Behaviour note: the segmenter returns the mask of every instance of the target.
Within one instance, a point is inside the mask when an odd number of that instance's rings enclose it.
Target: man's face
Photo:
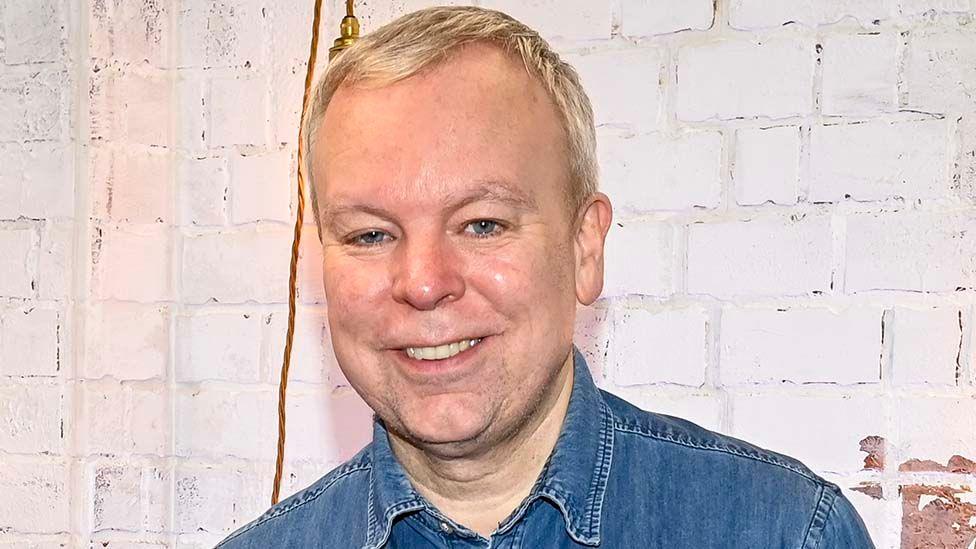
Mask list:
[[[322,224],[324,281],[333,346],[339,363],[350,383],[396,434],[417,444],[448,451],[495,441],[519,428],[571,367],[571,348],[578,282],[573,216],[567,209],[568,173],[563,134],[555,108],[541,85],[529,76],[520,62],[491,46],[471,45],[446,62],[409,79],[383,87],[339,88],[328,108],[313,155]],[[446,353],[451,357],[426,360]]]

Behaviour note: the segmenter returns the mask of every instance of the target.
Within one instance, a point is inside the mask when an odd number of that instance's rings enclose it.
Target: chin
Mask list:
[[[444,444],[472,442],[482,436],[491,423],[494,415],[489,410],[490,406],[482,400],[485,395],[439,395],[418,401],[410,410],[404,410],[397,420],[409,438],[424,444]]]

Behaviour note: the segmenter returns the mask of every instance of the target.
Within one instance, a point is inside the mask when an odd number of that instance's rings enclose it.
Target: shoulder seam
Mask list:
[[[832,486],[823,486],[822,490],[806,533],[802,547],[805,548],[816,549],[821,546],[828,521],[835,507],[839,494]]]
[[[327,482],[313,490],[306,493],[301,493],[301,497],[287,506],[283,506],[275,509],[270,510],[256,519],[250,524],[228,537],[214,548],[217,549],[226,543],[255,528],[269,521],[292,511],[306,504],[315,500],[328,490],[330,487],[343,478],[357,472],[365,470],[369,470],[373,467],[371,463],[364,463],[347,469],[338,473]]]
[[[795,473],[803,477],[819,486],[823,486],[823,482],[818,478],[803,470],[792,465],[761,454],[742,451],[733,447],[718,445],[711,445],[688,439],[681,439],[655,432],[640,426],[622,422],[615,418],[614,427],[617,430],[634,434],[694,449],[706,451],[714,451],[749,459],[780,467]]]

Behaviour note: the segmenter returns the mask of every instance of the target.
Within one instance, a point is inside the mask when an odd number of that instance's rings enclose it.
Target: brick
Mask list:
[[[647,36],[671,33],[689,29],[704,30],[711,28],[714,17],[714,9],[712,0],[669,0],[654,2],[647,2],[640,0],[623,0],[621,7],[621,33],[625,36]]]
[[[804,38],[775,38],[762,41],[725,41],[681,48],[678,52],[676,114],[680,120],[693,121],[758,117],[777,118],[810,114],[813,109],[814,44]]]
[[[868,436],[883,432],[884,418],[881,398],[866,396],[801,396],[785,394],[739,395],[733,397],[733,435],[768,449],[789,455],[802,461],[817,473],[852,473],[861,470],[863,463],[863,454],[859,449],[859,441]]]
[[[897,545],[889,542],[889,528],[887,528],[888,502],[881,498],[876,498],[857,490],[857,488],[863,488],[865,483],[857,485],[852,481],[847,485],[840,483],[843,494],[849,500],[863,520],[872,540],[877,547],[897,547]]]
[[[352,456],[371,440],[372,411],[353,391],[334,392],[326,388],[312,393],[296,393],[288,398],[288,415],[290,428],[286,440],[286,455],[290,460],[338,463]]]
[[[894,381],[900,384],[924,383],[940,385],[955,385],[956,381],[957,357],[960,357],[960,347],[962,339],[962,328],[960,324],[960,310],[941,307],[921,310],[902,308],[895,309],[892,319],[892,370]]]
[[[645,132],[658,126],[663,108],[663,96],[660,83],[665,56],[662,50],[649,48],[598,51],[565,56],[564,60],[576,69],[592,103],[596,125],[624,126],[638,132]]]
[[[659,223],[629,222],[614,222],[608,237],[605,252],[606,271],[603,295],[607,297],[635,294],[665,297],[673,294],[675,290],[675,281],[679,274],[675,267],[673,257],[675,247],[673,230],[671,226]]]
[[[141,493],[142,472],[139,467],[128,464],[113,464],[111,465],[97,465],[91,468],[89,489],[93,495],[92,504],[92,526],[94,531],[113,529],[136,531],[142,529]]]
[[[227,159],[220,157],[184,157],[179,162],[177,175],[180,192],[181,221],[185,224],[202,226],[227,224],[227,201],[229,182]]]
[[[226,391],[207,388],[191,392],[183,391],[177,394],[175,402],[175,441],[176,455],[184,457],[222,457],[231,456],[246,459],[270,459],[273,454],[276,435],[276,416],[277,394],[270,392],[252,392]]]
[[[356,13],[364,30],[377,28],[388,23],[405,14],[435,5],[471,5],[478,4],[480,0],[446,0],[435,2],[428,0],[399,0],[395,2],[389,2],[365,3],[356,5]],[[335,9],[333,10],[324,10],[327,28],[338,28],[339,20],[345,14],[344,10]],[[311,22],[309,17],[308,23],[297,27],[291,26],[301,33],[307,33]]]
[[[236,145],[247,145],[262,146],[266,145],[270,124],[267,107],[267,94],[268,84],[262,78],[249,77],[245,78],[215,78],[211,85],[210,123],[207,143],[213,147],[228,147]]]
[[[313,12],[308,6],[288,3],[277,3],[266,6],[269,33],[268,40],[270,44],[270,58],[275,60],[274,65],[292,67],[296,64],[305,64],[308,54],[308,44],[290,37],[307,35],[311,29]],[[364,23],[368,13],[371,17],[380,7],[398,7],[398,4],[370,4],[356,6],[357,17]],[[325,28],[337,29],[342,16],[346,15],[345,10],[322,10],[325,21]],[[366,28],[374,30],[378,27],[374,24]],[[303,66],[300,79],[304,79],[304,68]],[[297,99],[300,100],[301,91]]]
[[[778,204],[791,205],[796,203],[798,190],[800,147],[799,128],[790,126],[781,126],[768,128],[744,129],[736,131],[736,143],[734,168],[732,172],[736,202],[741,205],[759,205],[768,201]]]
[[[49,223],[44,224],[41,229],[41,238],[39,250],[39,262],[37,286],[37,294],[39,299],[56,300],[63,300],[67,298],[72,284],[72,249],[74,234],[74,226],[69,223]]]
[[[573,342],[583,355],[594,379],[598,386],[602,386],[606,374],[610,334],[613,327],[611,321],[611,313],[607,306],[608,300],[602,299],[593,305],[577,307]]]
[[[660,210],[679,210],[717,207],[720,201],[721,189],[720,173],[722,149],[721,134],[710,131],[691,131],[675,135],[649,134],[630,137],[602,135],[599,153],[602,187],[614,202],[616,208],[624,214],[629,214]]]
[[[829,290],[831,275],[831,236],[829,219],[821,217],[802,218],[795,220],[759,219],[741,222],[695,223],[690,226],[688,249],[688,292],[692,294],[706,294],[718,297],[753,295],[802,295],[814,292],[823,292]]]
[[[34,219],[47,218],[69,218],[73,216],[73,205],[74,188],[72,176],[72,156],[66,145],[50,142],[13,143],[0,144],[0,155],[5,159],[0,168],[0,218],[16,219],[20,216]]]
[[[729,307],[723,309],[721,326],[720,367],[723,384],[748,384],[781,382],[851,384],[880,382],[879,358],[881,353],[881,308],[856,308],[837,312],[827,309],[749,309]]]
[[[67,91],[70,90],[67,74],[55,69],[48,68],[21,70],[19,67],[15,70],[8,69],[0,73],[0,120],[5,121],[0,126],[0,141],[21,141],[56,140],[61,139],[66,128],[62,121],[62,112],[67,112],[64,103]]]
[[[972,435],[972,423],[976,413],[976,398],[970,397],[951,398],[928,396],[899,398],[895,404],[895,420],[897,427],[897,442],[898,454],[895,459],[900,464],[911,459],[932,461],[944,466],[954,454],[972,460],[976,460],[976,440]]]
[[[167,306],[135,303],[115,303],[105,302],[93,307],[87,326],[88,338],[91,354],[86,366],[85,378],[96,379],[106,376],[122,379],[136,380],[161,378],[165,375],[169,351],[169,312]]]
[[[96,66],[90,80],[91,111],[90,115],[92,140],[123,142],[134,145],[147,145],[166,146],[169,141],[170,116],[173,111],[173,99],[171,89],[170,77],[166,71],[139,65],[126,65],[115,63],[105,66]]]
[[[253,0],[233,2],[213,2],[206,0],[190,0],[182,4],[178,15],[179,41],[179,66],[207,68],[252,66],[262,63],[262,46],[267,40],[262,4]]]
[[[976,287],[976,266],[973,251],[976,247],[976,216],[972,210],[943,213],[899,212],[853,215],[847,219],[846,270],[846,288],[848,292],[888,289],[931,292],[942,291],[953,291],[958,287]]]
[[[714,431],[723,431],[722,420],[724,406],[722,400],[716,396],[697,392],[687,393],[677,393],[639,386],[627,387],[615,387],[607,387],[608,391],[623,398],[644,410],[680,418]]]
[[[822,109],[823,114],[881,113],[895,110],[897,106],[898,35],[891,33],[830,36],[824,39]]]
[[[91,149],[90,180],[90,193],[93,197],[93,210],[99,219],[138,224],[171,223],[172,219],[171,208],[172,185],[170,179],[172,174],[170,167],[172,163],[170,153],[159,148],[95,146]]]
[[[169,455],[169,441],[172,435],[172,431],[170,419],[170,405],[168,395],[161,385],[148,387],[136,386],[130,386],[126,388],[128,403],[126,411],[128,435],[125,439],[125,449],[138,454]]]
[[[317,228],[312,224],[307,223],[312,216],[310,212],[311,206],[310,200],[306,199],[306,222],[302,229],[299,255],[298,298],[302,303],[311,304],[325,303],[323,272],[322,245],[318,238]]]
[[[214,379],[250,383],[258,381],[259,375],[262,330],[261,317],[257,311],[244,312],[212,312],[182,316],[177,319],[178,339],[181,343],[176,368],[176,379],[181,382]]]
[[[737,29],[755,29],[780,26],[792,22],[812,26],[825,25],[838,22],[846,18],[852,18],[863,25],[870,24],[875,20],[884,19],[889,15],[885,0],[733,0],[730,7],[730,25]]]
[[[157,67],[167,67],[171,64],[168,59],[172,29],[169,23],[171,8],[169,4],[152,2],[142,3],[123,0],[107,0],[93,3],[89,14],[89,53],[93,58],[120,60],[132,63],[146,62]]]
[[[171,241],[169,227],[155,226],[122,229],[106,227],[102,232],[100,250],[97,260],[93,265],[93,283],[95,295],[100,298],[128,300],[144,302],[165,301],[171,298],[172,290],[170,270],[171,256]]]
[[[61,328],[58,310],[32,308],[25,310],[9,310],[0,316],[0,374],[7,376],[57,376],[60,369],[60,350]]]
[[[905,62],[904,77],[909,109],[944,113],[971,112],[975,105],[974,92],[976,88],[976,66],[971,62],[976,56],[976,33],[971,29],[934,29],[917,31],[910,36]]]
[[[0,385],[0,443],[0,448],[7,452],[20,453],[58,452],[63,449],[64,443],[61,433],[62,409],[61,401],[63,394],[59,387],[51,385],[26,384]]]
[[[976,4],[971,0],[897,0],[898,12],[903,15],[910,16],[924,15],[931,12],[942,13],[971,13],[976,12]]]
[[[294,340],[289,372],[289,380],[315,384],[347,385],[332,351],[327,315],[325,310],[304,310],[300,308],[296,316]],[[280,378],[287,325],[287,310],[281,310],[264,315],[264,338],[261,355],[264,359],[268,382],[277,383]]]
[[[4,37],[4,59],[6,64],[37,63],[60,61],[64,55],[66,32],[65,22],[67,15],[64,11],[69,4],[60,0],[36,0],[29,2],[9,2],[3,11]]]
[[[3,517],[3,526],[18,532],[47,533],[67,532],[69,528],[70,513],[69,502],[69,469],[67,464],[58,460],[34,457],[26,458],[18,458],[8,455],[0,455],[0,493],[5,494],[0,500],[0,517]]]
[[[0,297],[26,298],[32,296],[35,284],[35,279],[32,266],[33,260],[34,237],[32,229],[4,229],[0,225]]]
[[[209,127],[209,79],[198,72],[185,70],[177,70],[175,74],[176,83],[175,88],[175,93],[180,109],[180,116],[174,136],[176,147],[181,151],[199,158],[206,156],[208,149],[206,140]]]
[[[101,382],[85,382],[80,384],[80,404],[79,415],[74,420],[78,429],[78,440],[83,441],[81,450],[87,453],[110,454],[119,454],[125,450],[125,445],[122,441],[128,433],[127,406],[127,397],[121,385],[113,381],[103,381]]]
[[[598,40],[610,38],[612,23],[612,4],[607,2],[594,2],[586,0],[484,0],[480,3],[485,7],[502,11],[516,18],[537,31],[548,40],[559,38],[569,40]]]
[[[949,178],[946,172],[949,136],[947,122],[942,119],[899,123],[875,122],[812,127],[811,131],[810,200],[816,202],[830,202],[850,197],[856,200],[881,200],[893,197],[903,197],[906,201],[922,198],[942,198],[949,194]]]
[[[287,301],[291,236],[290,228],[259,228],[221,233],[211,233],[188,237],[184,241],[182,281],[185,301],[191,303],[202,303],[212,299],[218,302],[243,302],[251,300],[263,303]],[[241,276],[239,269],[241,265],[248,265],[248,276]],[[258,263],[253,258],[263,258]]]
[[[268,153],[247,156],[233,155],[230,160],[231,200],[231,218],[233,223],[237,224],[263,220],[287,222],[291,221],[291,212],[290,208],[293,192],[297,185],[292,174],[290,155],[288,151],[275,151]]]
[[[257,517],[267,506],[267,499],[271,491],[271,476],[246,469],[221,468],[189,465],[178,465],[175,474],[174,529],[177,533],[208,532],[226,535]]]
[[[707,316],[702,309],[693,308],[652,312],[640,309],[616,308],[613,312],[613,326],[610,337],[608,362],[613,365],[615,385],[644,385],[660,383],[695,386],[701,386],[705,380],[706,352],[707,348],[706,336]]]
[[[970,203],[976,203],[976,117],[967,115],[959,118],[957,122],[958,140],[955,146],[956,160],[953,172],[954,184],[954,190],[962,201]]]
[[[271,124],[273,132],[273,143],[289,145],[288,150],[292,155],[297,148],[298,133],[304,89],[305,61],[294,61],[293,64],[276,63],[270,68],[272,81],[276,83],[271,91]]]

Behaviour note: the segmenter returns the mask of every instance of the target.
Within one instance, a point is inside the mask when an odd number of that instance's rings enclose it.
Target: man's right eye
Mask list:
[[[385,237],[390,236],[383,232],[378,230],[371,230],[353,237],[351,243],[358,246],[374,246],[382,243]]]

